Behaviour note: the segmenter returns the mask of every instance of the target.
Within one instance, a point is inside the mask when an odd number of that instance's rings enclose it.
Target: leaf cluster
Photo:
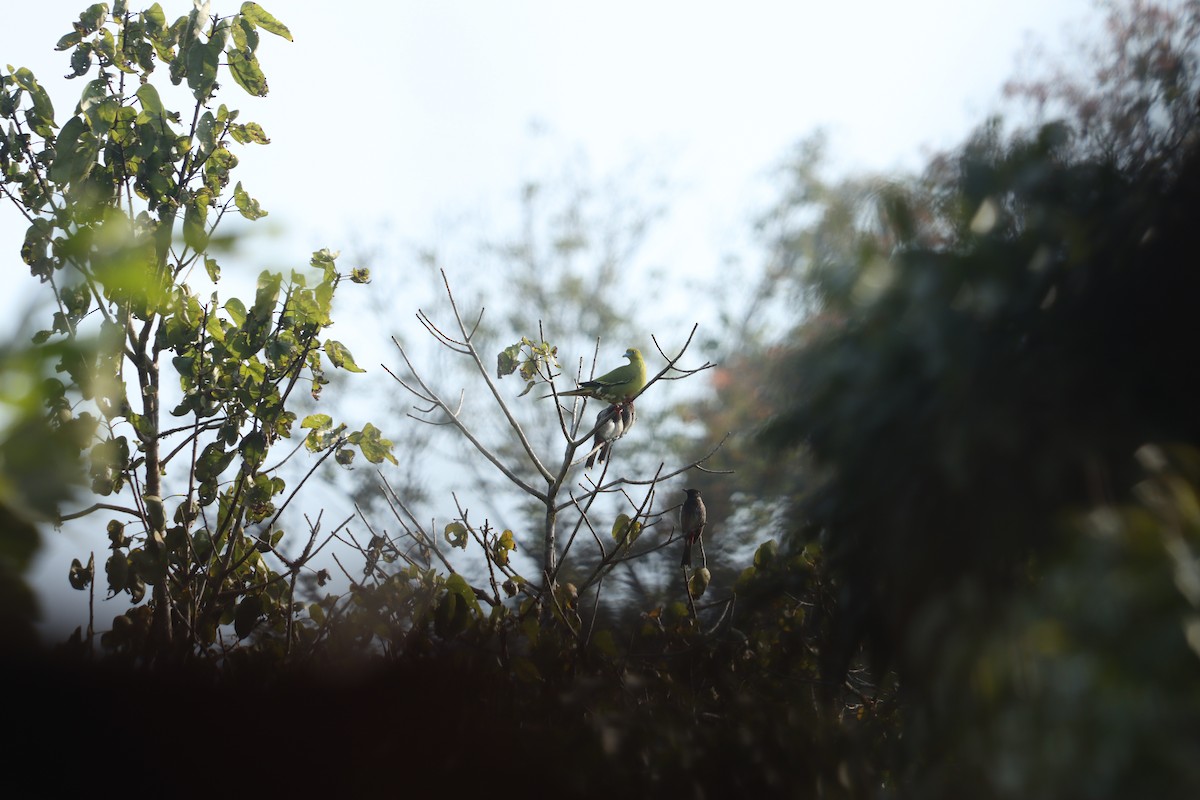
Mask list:
[[[75,513],[54,509],[62,523],[105,509],[122,515],[109,523],[110,555],[104,563],[110,597],[122,593],[135,608],[120,617],[103,642],[116,651],[151,655],[176,648],[194,653],[221,652],[222,631],[229,625],[236,641],[246,639],[263,621],[283,632],[291,629],[290,598],[300,572],[318,550],[316,522],[298,557],[285,556],[280,516],[295,494],[271,451],[293,435],[297,387],[319,401],[328,365],[352,373],[363,373],[347,346],[327,336],[340,275],[333,251],[315,252],[307,270],[260,273],[251,302],[196,290],[195,282],[220,283],[222,268],[208,248],[215,229],[229,210],[252,222],[267,214],[233,175],[239,163],[234,147],[270,143],[259,124],[238,121],[239,112],[215,102],[223,69],[250,95],[265,96],[268,87],[256,55],[261,30],[291,40],[290,31],[259,5],[247,1],[235,15],[207,17],[207,3],[169,24],[158,3],[138,14],[122,2],[90,6],[57,45],[71,54],[72,78],[87,80],[75,110],[59,127],[50,98],[30,71],[10,68],[0,83],[0,114],[9,124],[0,141],[3,194],[29,222],[21,257],[57,302],[52,324],[34,336],[34,348],[61,354],[56,377],[45,382],[42,397],[53,430],[70,431],[99,503]],[[371,464],[393,459],[390,442],[370,423],[355,431],[323,414],[309,414],[301,423],[305,448],[317,457],[309,475],[329,456],[347,467],[359,451]],[[187,114],[169,108],[156,85],[163,68],[170,83],[188,86],[194,103]],[[76,589],[90,589],[96,577],[95,556],[73,565],[69,580]],[[355,284],[370,280],[364,269],[349,274]]]

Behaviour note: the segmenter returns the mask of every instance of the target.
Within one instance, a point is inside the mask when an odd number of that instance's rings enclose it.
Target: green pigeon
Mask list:
[[[645,363],[639,350],[635,348],[629,348],[624,355],[631,363],[615,369],[593,380],[583,382],[577,389],[560,393],[560,396],[584,396],[599,399],[612,404],[619,404],[634,397],[645,387],[647,378]]]

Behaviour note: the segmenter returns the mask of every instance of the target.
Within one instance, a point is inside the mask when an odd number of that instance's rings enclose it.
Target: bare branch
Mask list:
[[[463,355],[467,353],[467,343],[458,341],[443,332],[420,308],[416,316],[418,320],[435,339],[444,346]]]
[[[421,392],[412,392],[425,400],[433,403],[447,415],[449,423],[454,425],[480,453],[498,469],[512,482],[527,493],[543,502],[547,502],[547,495],[530,486],[499,460],[474,434],[462,420],[460,415],[452,411],[446,402],[439,397],[424,381],[414,368],[402,345],[393,337],[393,342],[421,388]],[[532,449],[501,400],[501,406],[517,431],[528,453],[535,459],[535,465],[548,481],[554,481],[553,477],[532,454]],[[472,347],[471,352],[478,364],[478,356]],[[492,385],[494,395],[499,401],[499,396]],[[396,377],[392,372],[385,367],[389,374]],[[409,387],[397,378],[405,388]]]
[[[703,471],[710,474],[732,474],[735,470],[714,470],[705,468],[701,466],[717,452],[729,438],[730,434],[726,434],[719,443],[700,459],[666,473],[660,475],[656,472],[656,477],[648,480],[639,480],[622,477],[615,479],[610,483],[594,484],[592,489],[579,483],[579,487],[590,494],[595,494],[618,491],[620,486],[645,486],[664,481],[694,469]],[[556,510],[560,511],[572,505],[574,501],[568,500],[558,506]]]
[[[475,363],[477,369],[514,432],[531,463],[547,482],[557,482],[555,478],[540,460],[520,425],[515,418],[491,377],[490,373],[472,342],[475,329],[468,332],[454,298],[444,271],[442,270],[443,282],[456,320],[466,340],[465,345],[467,353]],[[561,482],[561,475],[557,480]]]
[[[139,518],[143,515],[137,509],[105,503],[96,503],[89,507],[80,511],[64,515],[60,515],[57,519],[58,524],[71,520],[84,517],[98,510],[109,510],[130,515]]]

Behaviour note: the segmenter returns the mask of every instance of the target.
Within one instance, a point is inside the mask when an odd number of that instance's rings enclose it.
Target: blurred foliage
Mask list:
[[[67,362],[89,358],[97,345],[91,339],[41,346],[7,343],[0,347],[0,640],[19,651],[35,646],[34,622],[39,618],[38,602],[25,577],[38,550],[40,539],[38,524],[55,519],[60,504],[74,497],[86,483],[86,472],[78,457],[95,432],[95,420],[88,415],[72,418],[60,410],[45,408],[46,397],[58,397],[63,385],[56,376]]]
[[[1194,0],[1101,0],[1105,34],[1095,41],[1083,42],[1074,54],[1082,59],[1073,66],[1038,62],[1038,71],[1029,70],[1005,83],[1005,95],[1033,108],[1040,119],[1071,119],[1077,139],[1075,149],[1089,157],[1111,162],[1128,169],[1179,167],[1183,157],[1195,143],[1195,105],[1200,65],[1200,14]]]
[[[1158,692],[1165,679],[1177,697],[1195,698],[1200,670],[1187,640],[1189,601],[1169,588],[1169,541],[1188,541],[1187,569],[1194,569],[1194,542],[1148,511],[1137,454],[1148,442],[1200,447],[1193,306],[1200,293],[1195,219],[1200,210],[1200,152],[1195,148],[1197,83],[1190,72],[1189,87],[1174,97],[1170,116],[1152,115],[1164,135],[1148,140],[1143,127],[1113,128],[1105,147],[1097,147],[1090,119],[1070,118],[1011,136],[989,123],[958,151],[937,157],[921,179],[863,195],[840,229],[842,242],[862,254],[833,265],[811,258],[799,277],[815,314],[791,335],[787,354],[778,359],[777,415],[763,431],[778,464],[808,477],[794,492],[793,548],[820,541],[837,591],[822,659],[824,680],[835,681],[864,654],[878,679],[894,674],[903,688],[902,736],[891,750],[900,787],[917,797],[1184,796],[1195,783],[1197,710],[1189,699],[1170,706]],[[1197,477],[1186,471],[1173,477],[1165,506],[1189,515]],[[1080,535],[1080,517],[1109,520],[1110,536]],[[1114,36],[1146,30],[1133,3]],[[1100,112],[1119,115],[1124,91],[1102,95]],[[885,236],[868,236],[878,219],[886,226]]]
[[[934,629],[953,630],[958,623],[929,617],[979,609],[989,602],[976,587],[960,584],[955,601],[928,615],[911,639],[936,650],[936,678],[924,703],[913,708],[910,729],[927,730],[921,744],[934,749],[909,769],[904,781],[919,795],[1045,798],[1074,797],[1188,797],[1200,783],[1195,732],[1200,713],[1200,519],[1200,452],[1193,447],[1143,447],[1135,454],[1145,474],[1134,486],[1130,501],[1073,515],[1062,525],[1060,546],[1039,560],[1034,580],[1007,599],[989,627],[937,640]]]

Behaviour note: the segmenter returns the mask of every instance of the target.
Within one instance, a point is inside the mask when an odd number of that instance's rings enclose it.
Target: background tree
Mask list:
[[[1177,751],[1175,739],[1152,754],[1136,737],[1161,710],[1152,688],[1164,673],[1181,680],[1189,697],[1188,592],[1150,589],[1169,572],[1170,551],[1191,563],[1197,542],[1178,524],[1148,521],[1146,512],[1186,515],[1194,485],[1172,472],[1173,498],[1147,505],[1145,468],[1136,457],[1147,443],[1199,444],[1200,429],[1183,399],[1195,394],[1195,352],[1189,327],[1199,280],[1190,264],[1196,208],[1195,102],[1172,105],[1169,119],[1142,107],[1149,119],[1129,126],[1125,99],[1146,89],[1100,86],[1115,105],[1013,136],[990,124],[955,153],[939,157],[885,218],[889,232],[861,257],[809,278],[808,291],[835,321],[810,338],[795,341],[781,371],[781,412],[767,429],[771,440],[797,447],[776,454],[812,478],[796,507],[795,547],[819,542],[836,589],[823,656],[828,683],[845,675],[863,646],[881,680],[893,669],[902,688],[905,738],[895,752],[896,780],[915,796],[1128,796],[1157,792],[1175,795],[1194,778],[1185,758],[1166,766],[1159,754]],[[1124,586],[1066,600],[1145,536],[1162,548],[1162,557],[1123,563]],[[1127,53],[1126,33],[1148,30],[1141,3],[1115,8],[1116,53]],[[1198,716],[1188,700],[1162,721],[1168,732]],[[1142,670],[1126,657],[1130,641],[1142,643],[1156,667]],[[1136,618],[1156,630],[1153,642],[1117,621]],[[1067,750],[1047,759],[1049,723]],[[1100,139],[1092,126],[1097,118],[1115,121]],[[1072,703],[1083,686],[1110,689]],[[1072,662],[1081,673],[1048,666]],[[1092,512],[1091,525],[1070,523]],[[1176,63],[1193,58],[1190,44]]]
[[[574,160],[558,171],[528,179],[516,194],[514,219],[507,224],[457,229],[449,240],[421,246],[413,259],[414,275],[433,274],[438,296],[422,297],[419,306],[427,316],[444,322],[454,317],[443,282],[448,275],[460,307],[486,310],[473,324],[477,341],[492,341],[495,348],[523,339],[552,338],[564,370],[580,378],[613,365],[627,346],[640,346],[652,366],[663,366],[651,340],[651,332],[686,331],[698,321],[670,301],[679,293],[664,281],[647,249],[662,211],[658,204],[655,177],[627,170],[606,178],[593,178]],[[464,438],[434,435],[435,429],[407,418],[422,417],[412,396],[388,390],[380,397],[403,422],[394,434],[398,442],[421,441],[419,448],[399,447],[423,454],[419,480],[451,486],[479,520],[486,517],[497,530],[541,531],[546,509],[523,493],[512,493],[512,484]],[[636,429],[616,445],[614,470],[624,475],[650,474],[662,464],[689,463],[706,455],[720,436],[686,455],[677,448],[683,426],[676,413],[680,396],[701,393],[700,381],[661,381],[645,399]],[[427,377],[436,375],[441,386],[473,386],[480,376],[473,363],[442,347],[432,348],[424,327],[415,334],[397,322],[394,304],[382,302],[377,312]],[[526,464],[526,451],[497,414],[491,392],[466,391],[461,398],[461,412],[495,456],[518,472],[528,485],[543,479]],[[628,602],[639,611],[648,604],[678,598],[676,576],[652,560],[634,560],[606,579],[605,604],[611,611]],[[532,448],[541,453],[558,451],[563,435],[548,401],[533,405],[522,400],[511,408]],[[418,516],[443,513],[446,509],[406,494],[407,485],[388,477],[392,488]],[[354,490],[361,506],[368,509],[380,495],[374,475]],[[593,571],[593,551],[575,553],[572,582]],[[622,511],[607,492],[596,499],[591,513],[615,516]],[[512,555],[518,568],[538,570],[526,560],[541,550],[520,548]],[[525,386],[516,377],[500,380],[497,387],[509,398]],[[478,565],[457,561],[453,552],[447,557],[469,576]],[[677,505],[678,499],[660,490],[661,510]],[[587,471],[581,470],[569,480],[585,488]],[[656,298],[652,303],[631,303],[631,298]]]

